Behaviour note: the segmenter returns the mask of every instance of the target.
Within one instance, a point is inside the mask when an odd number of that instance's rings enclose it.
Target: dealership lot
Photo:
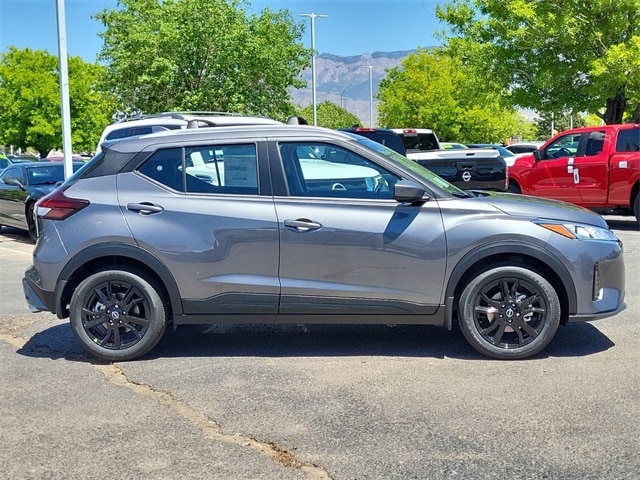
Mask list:
[[[561,328],[549,348],[532,360],[509,362],[486,360],[469,347],[459,331],[413,326],[312,326],[297,325],[186,327],[168,333],[158,347],[141,360],[110,365],[94,361],[78,347],[67,322],[48,314],[29,314],[24,301],[20,279],[32,256],[27,234],[5,228],[0,235],[0,440],[0,474],[5,478],[192,478],[336,479],[401,478],[636,479],[640,466],[637,440],[640,436],[640,322],[640,231],[631,217],[606,217],[614,231],[624,241],[627,278],[626,310],[613,318]]]

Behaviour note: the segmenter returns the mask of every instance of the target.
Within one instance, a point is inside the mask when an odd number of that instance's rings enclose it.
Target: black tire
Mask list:
[[[638,192],[635,197],[633,204],[633,212],[636,218],[638,223],[640,224],[640,192]]]
[[[521,194],[521,190],[520,188],[516,183],[510,182],[507,190],[509,193],[520,194]]]
[[[70,322],[74,334],[84,349],[98,358],[110,361],[127,361],[140,357],[152,349],[162,337],[167,323],[167,316],[163,302],[157,291],[143,276],[129,271],[119,270],[110,270],[95,273],[80,283],[74,292],[70,304]]]
[[[554,336],[559,326],[561,311],[558,296],[549,282],[540,275],[524,268],[504,266],[496,267],[482,273],[471,280],[461,294],[458,306],[458,318],[461,329],[468,342],[479,352],[488,357],[499,359],[524,359],[536,355],[548,345]]]
[[[27,208],[27,213],[26,217],[28,227],[28,231],[30,239],[34,244],[37,240],[38,234],[36,223],[36,219],[34,210],[35,204],[33,201]]]

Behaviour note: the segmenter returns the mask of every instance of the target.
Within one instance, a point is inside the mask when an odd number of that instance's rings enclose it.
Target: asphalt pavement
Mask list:
[[[169,333],[151,353],[139,361],[110,364],[97,361],[79,349],[67,322],[45,313],[31,314],[24,303],[20,280],[31,259],[32,246],[26,234],[4,228],[0,237],[0,478],[23,479],[502,479],[638,479],[640,472],[640,230],[629,217],[605,217],[624,243],[627,278],[627,309],[613,318],[561,327],[552,344],[535,359],[511,362],[485,359],[469,347],[460,332],[421,326],[367,326],[243,325],[185,326]]]

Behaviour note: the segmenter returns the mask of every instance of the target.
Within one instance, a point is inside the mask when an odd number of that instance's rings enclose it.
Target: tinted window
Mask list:
[[[599,154],[603,151],[605,132],[601,131],[594,131],[589,134],[587,141],[587,145],[585,151],[585,156],[594,156]]]
[[[256,147],[253,143],[249,145],[224,145],[189,147],[185,149],[179,148],[173,148],[160,150],[151,156],[139,169],[141,173],[174,190],[189,193],[221,193],[258,194],[258,176]]]
[[[29,185],[53,185],[64,180],[64,169],[63,165],[52,165],[51,167],[41,168],[31,168],[27,169],[27,174],[29,181]]]
[[[635,152],[640,151],[640,128],[632,128],[630,129],[620,130],[618,136],[616,147],[616,152]]]
[[[280,147],[283,165],[291,195],[300,196],[358,198],[373,198],[388,199],[393,198],[393,186],[399,178],[365,158],[353,152],[337,146],[319,143],[282,143]]]
[[[23,174],[21,170],[17,168],[8,168],[3,171],[1,176],[3,183],[7,180],[15,180],[19,182],[23,185],[25,185],[25,180]]]
[[[437,150],[439,147],[438,141],[433,133],[421,133],[405,132],[401,135],[404,146],[407,151],[418,151]]]

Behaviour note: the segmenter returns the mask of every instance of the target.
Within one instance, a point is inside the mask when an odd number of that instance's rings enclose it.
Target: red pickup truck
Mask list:
[[[509,171],[509,190],[513,192],[561,200],[602,212],[616,210],[631,211],[640,223],[640,124],[622,124],[572,129],[560,133],[548,141],[532,154],[519,157]]]

